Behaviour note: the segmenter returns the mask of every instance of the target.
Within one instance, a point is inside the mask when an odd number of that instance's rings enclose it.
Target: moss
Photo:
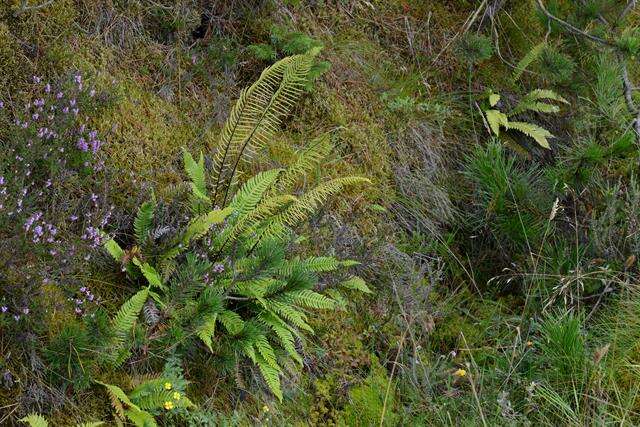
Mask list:
[[[394,381],[388,377],[386,370],[381,365],[375,357],[372,360],[371,371],[364,382],[350,390],[349,395],[349,400],[340,413],[340,425],[357,426],[368,426],[375,425],[394,426],[399,424],[400,417],[396,410],[396,386]]]
[[[181,181],[181,168],[179,162],[180,147],[189,147],[198,136],[196,128],[186,120],[182,113],[172,104],[150,93],[133,81],[124,81],[117,84],[114,88],[120,95],[118,101],[95,121],[101,134],[108,135],[109,143],[105,147],[109,156],[107,167],[123,172],[118,183],[113,183],[116,187],[114,194],[120,194],[120,198],[136,194],[142,182],[150,184],[159,189]]]

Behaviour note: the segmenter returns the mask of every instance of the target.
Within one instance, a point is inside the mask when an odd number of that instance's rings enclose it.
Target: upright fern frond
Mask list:
[[[532,48],[519,62],[516,67],[513,73],[513,80],[516,81],[520,78],[523,72],[535,61],[539,58],[547,45],[544,41],[537,45]]]
[[[556,113],[559,111],[559,107],[555,105],[539,101],[542,100],[550,100],[568,104],[569,102],[561,96],[552,90],[541,89],[537,89],[527,94],[509,114],[510,117],[526,111],[531,111],[543,113]]]
[[[139,208],[134,223],[134,229],[137,242],[140,246],[144,245],[149,235],[151,229],[153,225],[153,221],[156,204],[155,200],[153,199],[143,203]]]
[[[209,202],[209,198],[207,194],[203,153],[200,154],[198,162],[196,162],[190,153],[185,149],[183,149],[183,154],[184,166],[187,173],[191,180],[191,184],[192,192],[196,197]]]
[[[118,350],[122,349],[123,345],[142,309],[146,301],[149,294],[149,289],[146,288],[141,290],[124,303],[112,321],[112,330],[114,337],[113,348],[110,349],[111,354],[115,355],[114,349]]]
[[[223,129],[219,146],[214,158],[213,177],[215,181],[214,188],[214,200],[224,207],[231,186],[234,185],[234,178],[239,165],[256,150],[265,145],[278,129],[283,118],[287,116],[304,90],[308,74],[320,49],[313,49],[307,53],[284,58],[263,71],[259,79],[249,87],[242,91]]]

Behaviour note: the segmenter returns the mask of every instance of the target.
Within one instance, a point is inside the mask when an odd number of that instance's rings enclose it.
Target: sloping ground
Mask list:
[[[282,380],[284,402],[276,402],[257,374],[244,379],[205,360],[188,366],[189,394],[205,412],[191,418],[192,425],[459,425],[581,424],[606,423],[632,424],[639,420],[637,352],[639,342],[637,281],[638,219],[637,151],[613,53],[569,35],[535,9],[535,2],[405,1],[94,2],[90,1],[14,2],[0,6],[0,100],[17,105],[36,91],[31,75],[53,83],[79,74],[97,91],[97,106],[86,112],[89,125],[104,139],[103,187],[95,191],[112,209],[109,232],[127,233],[139,206],[154,189],[162,199],[182,181],[182,148],[212,153],[233,101],[274,60],[323,45],[313,81],[274,141],[252,160],[250,173],[286,164],[315,137],[328,131],[336,147],[326,164],[316,168],[302,185],[308,189],[323,178],[356,175],[370,178],[370,186],[349,189],[318,212],[304,228],[303,254],[355,259],[361,263],[356,269],[375,292],[354,297],[342,311],[316,314],[309,320],[316,332],[305,344],[303,368],[287,370]],[[31,411],[46,413],[54,426],[90,419],[113,419],[109,399],[98,386],[77,393],[51,379],[38,347],[54,339],[72,315],[65,312],[66,296],[49,283],[36,290],[26,285],[37,266],[33,258],[12,259],[12,240],[3,234],[3,285],[24,300],[33,295],[47,307],[41,336],[1,322],[0,420],[10,424]],[[553,105],[513,116],[553,132],[549,151],[517,129],[504,126],[494,135],[487,109],[513,110],[527,93],[537,88],[555,90],[546,100]],[[114,313],[126,298],[116,276],[102,273],[105,260],[98,257],[83,273],[63,276],[71,282],[90,277],[91,290]],[[577,11],[569,1],[554,1],[549,10],[600,36],[609,38],[599,17]],[[637,11],[614,29],[637,52]],[[602,20],[612,23],[620,8],[602,1]],[[522,62],[546,38],[540,57]],[[12,129],[5,119],[0,134],[6,140]],[[124,374],[110,383],[131,381]],[[630,67],[631,78],[637,77],[638,67]],[[495,103],[489,93],[502,95]]]

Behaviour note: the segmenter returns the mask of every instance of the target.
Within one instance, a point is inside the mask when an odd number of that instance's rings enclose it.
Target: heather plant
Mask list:
[[[23,105],[0,101],[4,130],[0,160],[0,243],[5,250],[1,261],[6,268],[14,267],[23,272],[23,276],[5,277],[0,296],[1,315],[5,321],[11,316],[16,323],[29,315],[34,306],[33,296],[40,293],[40,287],[54,283],[80,260],[87,261],[102,242],[97,230],[107,225],[113,210],[97,193],[104,166],[101,148],[104,141],[90,125],[90,119],[105,101],[103,96],[85,81],[80,73],[74,73],[69,80],[58,84],[49,83],[34,75],[32,80],[33,90]],[[86,286],[67,284],[64,291],[71,300],[76,302],[76,314],[82,314],[84,301],[91,305],[96,298]]]

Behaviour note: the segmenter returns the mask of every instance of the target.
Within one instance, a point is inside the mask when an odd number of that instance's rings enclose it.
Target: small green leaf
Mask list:
[[[366,284],[366,282],[361,278],[357,276],[353,276],[339,285],[346,288],[360,291],[366,293],[373,293]]]
[[[105,249],[106,249],[111,256],[117,261],[122,261],[123,258],[125,253],[124,251],[115,240],[111,239],[108,239],[104,244]]]
[[[499,94],[493,93],[489,95],[489,103],[491,107],[492,107],[496,106],[499,101],[500,101],[501,97]]]

